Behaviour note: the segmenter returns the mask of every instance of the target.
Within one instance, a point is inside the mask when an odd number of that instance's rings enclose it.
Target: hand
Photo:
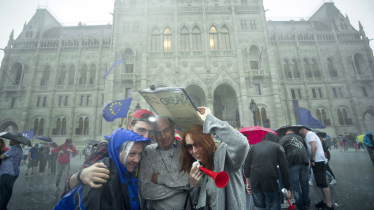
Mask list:
[[[288,199],[292,198],[291,197],[291,193],[290,190],[287,190],[288,195],[287,198]]]
[[[312,164],[310,165],[315,166],[315,162],[314,161],[310,163]]]
[[[99,188],[103,185],[101,184],[107,183],[107,179],[109,179],[109,176],[110,172],[103,163],[96,163],[91,166],[82,170],[80,177],[84,184],[88,185],[92,188]],[[100,184],[96,184],[93,182],[102,183]]]
[[[203,173],[198,167],[197,169],[197,165],[196,165],[192,167],[190,173],[190,186],[191,188],[194,187],[199,184],[203,175]]]
[[[60,151],[57,153],[61,154],[64,154],[64,151]]]
[[[251,186],[248,182],[246,185],[246,189],[248,193],[248,194],[252,195],[251,188]]]
[[[72,152],[72,150],[71,149],[67,149],[67,152]]]
[[[154,174],[152,177],[151,181],[155,184],[158,184],[158,178],[159,174]]]
[[[199,111],[197,112],[201,119],[201,120],[205,122],[205,120],[208,114],[211,114],[211,110],[209,108],[205,107],[198,107]]]

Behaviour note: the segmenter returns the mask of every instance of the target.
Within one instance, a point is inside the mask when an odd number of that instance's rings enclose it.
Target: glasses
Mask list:
[[[140,128],[134,125],[135,129],[136,128],[138,132],[137,133],[141,135],[143,135],[148,132],[149,135],[152,136],[155,134],[154,130],[148,130],[144,128],[141,128],[140,126]]]
[[[169,132],[172,126],[171,125],[167,128],[166,128],[160,132],[160,131],[153,132],[155,133],[153,134],[157,137],[161,136],[163,132],[164,136],[165,135]]]
[[[194,144],[188,144],[184,145],[185,149],[190,152],[191,151],[193,150],[193,147],[197,148],[201,148],[202,146],[201,145],[197,143],[192,143]]]

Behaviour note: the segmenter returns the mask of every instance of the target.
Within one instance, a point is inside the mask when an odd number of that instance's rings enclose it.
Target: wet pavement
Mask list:
[[[374,167],[367,152],[356,152],[351,148],[346,152],[338,150],[332,150],[330,166],[336,177],[337,183],[330,187],[332,199],[336,209],[341,210],[374,210]],[[62,193],[62,189],[64,185],[63,181],[67,175],[62,176],[60,184],[61,189],[57,195],[55,192],[55,175],[46,175],[42,178],[36,172],[33,177],[25,178],[26,165],[21,165],[21,173],[15,183],[12,197],[8,205],[8,210],[45,210],[53,209]],[[310,209],[315,209],[314,204],[319,202],[322,198],[322,194],[320,189],[316,187],[314,182],[314,185],[309,187],[312,201]],[[71,162],[70,173],[76,172],[84,162],[78,158]]]

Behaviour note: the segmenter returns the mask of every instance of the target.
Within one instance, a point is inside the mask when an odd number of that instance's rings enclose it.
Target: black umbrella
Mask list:
[[[296,133],[294,134],[299,134],[299,130],[302,128],[306,128],[307,130],[311,131],[311,129],[305,126],[301,125],[285,125],[287,126],[283,126],[277,130],[276,131],[277,135],[278,133],[279,138],[283,137],[285,135],[286,131],[290,129],[290,128]]]
[[[25,144],[31,147],[31,141],[20,134],[13,134],[6,132],[2,132],[1,134],[0,132],[0,137],[5,138],[10,140],[14,140],[19,142],[23,144]]]
[[[49,137],[42,136],[39,136],[35,138],[37,139],[48,142],[52,142],[52,139]]]
[[[325,138],[327,134],[327,133],[320,131],[314,131],[317,135],[318,136],[322,138]]]
[[[83,142],[86,144],[90,145],[99,144],[100,142],[96,140],[84,140]]]

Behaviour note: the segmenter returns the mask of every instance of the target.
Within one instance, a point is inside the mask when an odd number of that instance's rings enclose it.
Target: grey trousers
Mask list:
[[[63,172],[66,167],[66,178],[68,177],[70,168],[70,163],[68,163],[62,164],[57,162],[57,169],[56,182],[56,186],[59,186],[60,180]]]

